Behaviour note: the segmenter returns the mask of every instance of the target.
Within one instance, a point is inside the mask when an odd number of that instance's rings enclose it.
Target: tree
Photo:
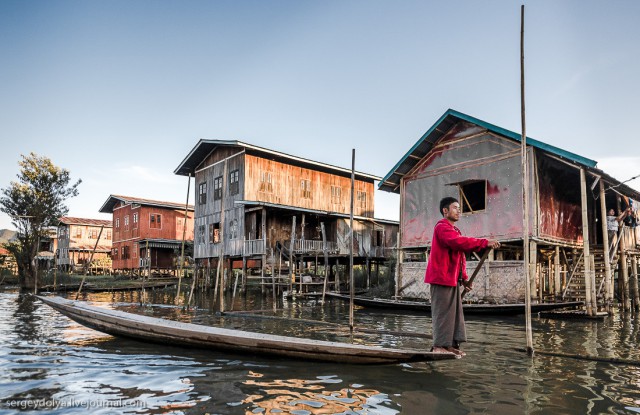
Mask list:
[[[34,288],[37,276],[36,256],[38,252],[40,239],[46,236],[48,227],[57,226],[59,218],[66,215],[68,211],[65,201],[72,197],[77,196],[80,179],[74,184],[70,185],[71,180],[69,171],[56,166],[49,158],[39,156],[33,152],[26,156],[21,154],[22,160],[18,162],[20,169],[17,182],[12,181],[8,187],[3,189],[0,199],[0,210],[10,216],[18,232],[16,242],[5,244],[5,248],[16,258],[21,286],[25,288]]]

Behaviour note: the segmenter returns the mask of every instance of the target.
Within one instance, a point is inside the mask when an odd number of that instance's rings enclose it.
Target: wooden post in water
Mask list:
[[[220,287],[219,291],[220,313],[224,312],[225,308],[224,300],[225,280],[225,270],[224,257],[226,240],[225,237],[225,223],[224,219],[225,213],[225,187],[227,183],[228,165],[228,159],[225,159],[223,166],[223,173],[221,187],[221,197],[220,204],[221,208],[220,217],[219,241],[220,247],[218,269]],[[220,271],[222,265],[222,273]]]
[[[632,277],[633,290],[634,304],[634,308],[636,311],[640,311],[640,292],[638,280],[638,266],[637,257],[635,254],[631,257]]]
[[[603,180],[600,178],[599,185],[599,192],[601,216],[601,226],[603,246],[603,254],[605,273],[605,305],[607,313],[611,315],[613,314],[613,310],[612,306],[613,302],[613,294],[611,290],[611,282],[612,278],[611,265],[609,253],[609,244],[610,244],[607,227],[607,216],[605,196],[605,189]]]
[[[352,149],[352,159],[351,182],[350,211],[350,227],[349,250],[350,254],[349,271],[350,300],[349,323],[350,331],[353,332],[354,324],[354,285],[353,262],[353,238],[354,234],[353,223],[354,196],[355,178],[355,149]]]
[[[187,223],[188,213],[188,204],[189,198],[191,177],[191,173],[189,173],[188,178],[188,184],[187,195],[185,205],[184,217],[183,224],[183,232],[182,239],[180,260],[179,267],[178,284],[176,297],[175,304],[178,305],[180,301],[180,295],[181,285],[183,274],[184,254],[186,234]]]
[[[587,315],[594,316],[597,309],[594,311],[592,304],[592,289],[590,267],[589,231],[588,226],[587,195],[586,197],[586,176],[584,168],[580,168],[580,187],[581,197],[582,219],[583,252],[584,275],[585,289],[585,303]]]
[[[321,230],[323,245],[324,267],[324,278],[323,287],[322,300],[322,304],[324,304],[327,286],[327,282],[329,274],[328,272],[329,262],[328,257],[328,253],[326,237],[324,222],[321,222]]]
[[[295,240],[296,218],[295,214],[292,219],[292,223],[290,243],[290,251],[289,260],[290,264],[289,267],[290,276],[289,283],[289,294],[292,295],[293,293],[293,285],[295,277],[295,265],[294,246]]]
[[[561,282],[561,277],[560,254],[560,247],[556,245],[555,249],[554,262],[554,297],[557,302],[560,297],[562,289]]]
[[[521,54],[520,58],[521,74],[521,122],[522,126],[521,145],[521,158],[523,189],[523,208],[524,212],[523,219],[523,236],[524,272],[526,280],[525,287],[525,304],[527,352],[532,357],[534,353],[532,336],[531,313],[531,278],[529,272],[529,187],[527,157],[526,136],[525,87],[524,64],[524,5],[521,5],[521,25],[520,48]]]

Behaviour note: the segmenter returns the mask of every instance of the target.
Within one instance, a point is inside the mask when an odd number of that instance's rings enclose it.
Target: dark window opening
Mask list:
[[[213,223],[209,225],[209,242],[213,244],[220,243],[220,224],[219,222],[217,223]]]
[[[207,184],[208,183],[204,182],[200,184],[199,183],[198,201],[200,205],[206,204],[207,188]]]
[[[221,176],[214,178],[214,200],[221,200],[222,198],[222,176]]]
[[[486,180],[481,180],[479,181],[470,182],[463,184],[459,184],[460,195],[459,202],[461,206],[461,213],[474,213],[480,211],[484,211],[486,208]]]
[[[237,170],[233,170],[229,175],[230,182],[229,186],[229,190],[231,195],[235,195],[239,193],[239,171]]]

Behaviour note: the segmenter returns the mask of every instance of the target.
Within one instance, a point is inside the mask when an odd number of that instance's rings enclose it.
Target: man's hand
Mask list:
[[[499,241],[495,240],[489,240],[488,243],[488,248],[493,248],[491,249],[499,248],[501,245]]]
[[[462,280],[462,284],[464,288],[464,291],[471,291],[472,289],[472,282],[471,282],[467,280]]]

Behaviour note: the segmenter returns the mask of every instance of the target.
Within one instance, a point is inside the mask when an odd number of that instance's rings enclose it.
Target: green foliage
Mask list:
[[[81,179],[72,185],[69,171],[55,166],[49,158],[32,153],[27,156],[21,155],[22,160],[18,162],[21,171],[17,174],[18,181],[12,181],[8,187],[3,189],[0,199],[0,210],[10,216],[13,224],[18,231],[17,242],[4,245],[14,255],[18,264],[18,268],[22,285],[29,288],[35,280],[35,268],[32,260],[37,253],[39,239],[46,236],[47,227],[56,226],[60,217],[68,214],[68,209],[65,204],[66,200],[77,195]]]

